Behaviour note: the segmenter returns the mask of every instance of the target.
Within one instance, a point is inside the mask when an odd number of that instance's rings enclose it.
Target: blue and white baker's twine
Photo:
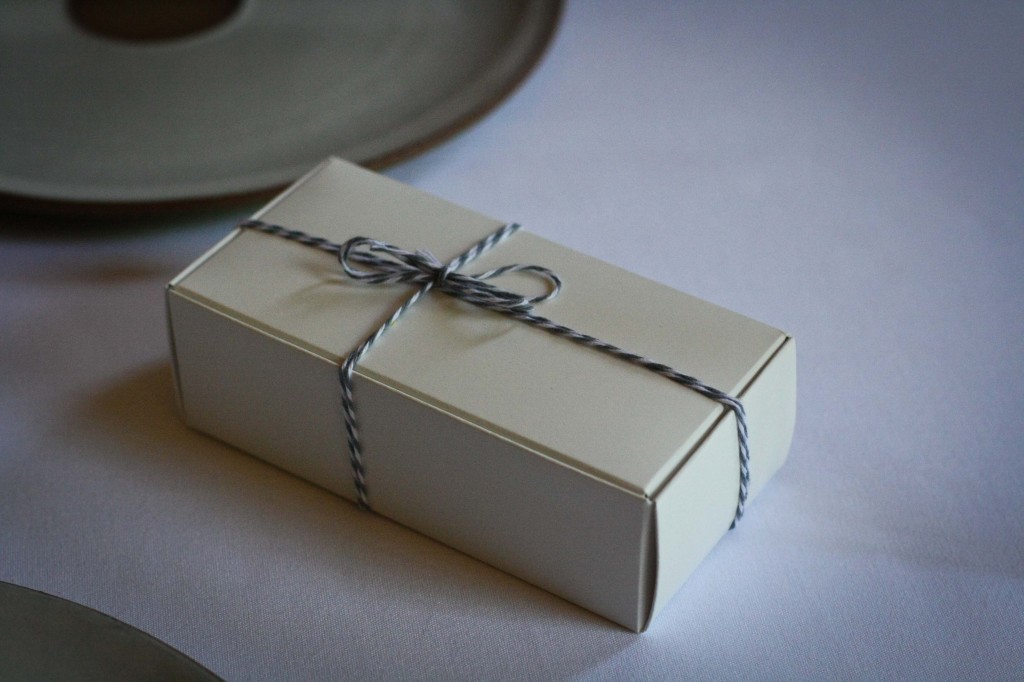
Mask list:
[[[750,481],[750,458],[746,413],[739,400],[692,377],[679,372],[670,367],[557,323],[534,313],[533,305],[552,299],[559,293],[563,282],[549,269],[534,265],[507,265],[474,275],[460,274],[458,270],[512,235],[521,227],[517,224],[506,224],[445,265],[427,250],[411,252],[381,241],[359,236],[340,244],[299,231],[253,219],[241,223],[239,227],[257,230],[335,254],[349,278],[367,284],[415,284],[420,286],[377,330],[363,340],[344,360],[339,368],[343,410],[351,465],[359,507],[370,509],[352,389],[353,373],[358,363],[389,329],[428,292],[434,289],[476,306],[497,312],[574,342],[644,368],[717,402],[735,414],[738,436],[740,469],[738,500],[732,527],[739,521],[744,512]],[[494,286],[485,281],[511,272],[531,272],[547,281],[550,290],[542,296],[527,298]]]

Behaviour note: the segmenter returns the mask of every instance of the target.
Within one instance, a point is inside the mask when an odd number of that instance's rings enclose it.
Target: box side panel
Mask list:
[[[168,296],[181,407],[187,424],[351,500],[355,496],[354,486],[342,467],[347,461],[344,451],[339,449],[339,436],[343,431],[337,376],[330,365],[287,344],[270,340],[261,333],[213,311],[171,290]]]
[[[596,480],[358,375],[355,384],[371,503],[376,511],[634,630],[639,629],[650,598],[644,558],[651,541],[652,511],[648,500]],[[229,318],[171,290],[168,296],[184,415],[189,425],[351,500],[354,496],[341,416],[337,368],[329,362]],[[452,380],[477,381],[467,376]]]
[[[644,598],[643,552],[652,518],[649,500],[603,483],[418,401],[369,381],[356,382],[362,409],[360,418],[372,504],[381,513],[634,630],[639,628]],[[477,381],[481,379],[467,376],[458,380]]]
[[[795,339],[789,338],[741,397],[749,412],[748,419],[751,434],[752,456],[759,459],[752,461],[750,498],[754,499],[784,463],[790,449],[795,426],[797,403],[797,368]]]
[[[658,571],[652,617],[664,606],[729,528],[735,512],[738,476],[737,440],[735,419],[731,413],[722,419],[655,499]],[[751,485],[747,506],[782,465],[788,453],[795,421],[796,385],[795,342],[789,338],[741,395],[747,413],[751,447]]]
[[[173,284],[169,284],[165,289],[165,299],[164,312],[167,325],[168,345],[170,353],[176,405],[180,413],[184,412],[182,402],[176,350],[174,340],[173,321],[170,308],[170,302],[172,298]]]
[[[652,617],[663,607],[728,529],[735,511],[738,475],[737,446],[735,420],[731,413],[722,419],[656,499],[657,575]]]

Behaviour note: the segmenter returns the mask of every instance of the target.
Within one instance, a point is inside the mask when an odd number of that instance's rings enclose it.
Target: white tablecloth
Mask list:
[[[1019,3],[574,3],[545,61],[512,99],[463,135],[387,174],[488,215],[524,223],[532,231],[789,331],[798,339],[800,395],[797,430],[789,462],[644,635],[637,635],[183,427],[173,404],[162,286],[253,207],[198,217],[75,227],[3,216],[0,243],[0,578],[87,604],[149,632],[228,679],[681,679],[1005,679],[1024,675],[1024,60],[1024,6]]]

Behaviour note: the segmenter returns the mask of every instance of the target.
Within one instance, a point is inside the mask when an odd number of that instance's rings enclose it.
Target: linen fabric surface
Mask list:
[[[0,578],[96,608],[154,635],[227,679],[1017,679],[1024,668],[1024,313],[1024,50],[1024,7],[1018,3],[642,3],[570,2],[551,51],[522,89],[478,125],[440,148],[388,171],[389,176],[793,333],[800,347],[798,420],[790,460],[642,636],[633,633],[186,428],[175,411],[163,303],[165,283],[256,207],[107,225],[0,216]]]

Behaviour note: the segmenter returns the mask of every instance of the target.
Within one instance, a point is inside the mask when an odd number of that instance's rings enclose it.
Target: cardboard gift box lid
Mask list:
[[[643,503],[648,511],[715,431],[734,460],[690,496],[690,503],[711,491],[721,499],[711,506],[734,509],[738,484],[735,424],[721,405],[641,368],[435,292],[425,298],[375,345],[356,370],[357,411],[371,426],[364,443],[371,502],[377,510],[406,523],[399,498],[409,492],[409,481],[389,482],[393,453],[383,453],[387,431],[409,421],[402,406],[374,407],[374,395],[381,389],[575,475]],[[179,393],[188,422],[349,498],[354,495],[337,414],[328,430],[336,435],[333,461],[304,463],[281,454],[270,431],[247,443],[245,431],[262,432],[259,424],[250,423],[219,431],[224,422],[239,418],[225,402],[264,401],[257,386],[248,393],[213,395],[227,380],[213,378],[237,357],[242,382],[255,382],[279,360],[245,358],[248,341],[221,336],[187,320],[186,305],[239,326],[254,338],[267,339],[305,361],[334,367],[412,292],[410,285],[368,286],[349,280],[330,254],[254,230],[236,230],[170,283],[169,300]],[[468,274],[511,263],[538,264],[555,271],[566,282],[560,295],[537,309],[542,315],[692,375],[730,395],[742,397],[770,364],[783,364],[780,387],[767,387],[769,409],[751,412],[753,494],[782,463],[792,430],[793,381],[792,340],[783,332],[522,231],[463,269]],[[257,218],[342,243],[358,235],[386,241],[410,250],[426,249],[445,262],[504,224],[341,161],[331,159],[257,214]],[[632,628],[640,629],[666,598],[658,568],[638,567],[641,606]],[[643,541],[654,564],[672,555],[663,538],[673,531],[653,517],[640,525],[645,533],[663,536]],[[338,386],[320,386],[319,405],[297,408],[297,417],[337,410]],[[493,283],[530,296],[542,293],[540,285],[525,274],[511,274]],[[438,495],[457,496],[474,481],[424,481],[413,486],[439,485]],[[182,362],[182,348],[191,344],[213,359]],[[728,525],[729,514],[719,512],[711,545]],[[266,421],[266,411],[256,404],[249,420]],[[484,555],[449,538],[439,538],[471,553]],[[759,459],[761,442],[769,444],[767,459]]]

